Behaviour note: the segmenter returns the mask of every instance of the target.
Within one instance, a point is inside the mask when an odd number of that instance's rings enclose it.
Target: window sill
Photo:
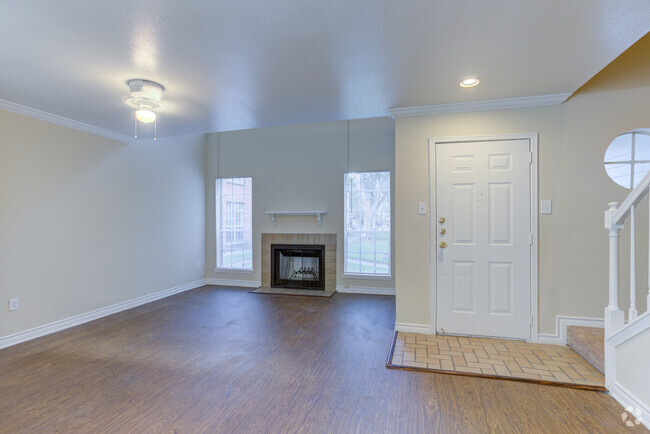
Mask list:
[[[254,270],[253,269],[233,268],[215,268],[214,270],[215,272],[224,273],[228,273],[247,274],[253,274]]]
[[[370,280],[384,280],[388,281],[393,279],[392,275],[382,275],[370,274],[350,273],[343,273],[343,278],[346,279]]]

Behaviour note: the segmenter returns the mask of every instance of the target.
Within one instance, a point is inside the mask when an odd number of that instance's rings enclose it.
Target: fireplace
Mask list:
[[[271,245],[291,245],[300,247],[307,246],[324,246],[325,249],[323,262],[324,266],[319,269],[324,280],[324,287],[325,291],[336,291],[337,271],[336,264],[337,234],[323,233],[261,233],[261,287],[270,288],[273,286],[272,273],[272,258]]]
[[[276,287],[298,289],[325,290],[325,245],[286,244],[271,244],[271,286]]]

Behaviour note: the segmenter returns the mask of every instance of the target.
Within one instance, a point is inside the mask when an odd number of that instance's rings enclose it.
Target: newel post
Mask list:
[[[619,269],[618,265],[619,257],[619,232],[624,226],[614,224],[614,215],[618,208],[618,202],[610,202],[609,209],[605,211],[605,228],[609,230],[609,303],[605,310],[605,331],[606,339],[612,335],[624,325],[624,312],[620,309],[618,301],[619,297]]]

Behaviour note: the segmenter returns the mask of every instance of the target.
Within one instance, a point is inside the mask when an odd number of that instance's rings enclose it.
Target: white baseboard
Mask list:
[[[398,331],[412,333],[428,334],[432,334],[431,327],[427,324],[400,323],[395,323],[395,331]]]
[[[0,349],[24,342],[56,332],[85,323],[110,315],[167,297],[202,286],[206,284],[205,279],[201,279],[196,281],[150,294],[78,315],[3,337],[0,338]]]
[[[336,292],[347,293],[363,294],[380,295],[395,295],[395,288],[382,288],[370,287],[352,286],[346,287],[343,285],[336,285]]]
[[[535,342],[540,343],[562,345],[567,345],[567,326],[578,326],[589,327],[604,328],[604,319],[579,317],[557,316],[556,319],[556,335],[539,333]]]
[[[207,278],[206,283],[210,285],[229,286],[251,288],[259,288],[261,285],[261,281],[242,280],[232,279],[211,278]]]
[[[559,316],[557,318],[557,326],[556,330],[559,331],[559,335],[560,345],[567,345],[567,326],[578,326],[587,327],[604,328],[604,319],[592,318],[569,317]]]
[[[627,419],[634,423],[637,418],[641,423],[650,429],[650,409],[628,390],[617,382],[614,382],[613,387],[609,390],[610,395],[624,407],[629,412]]]
[[[559,336],[555,335],[545,334],[538,334],[537,339],[538,340],[531,340],[530,342],[545,344],[562,345]]]
[[[604,319],[576,317],[556,316],[556,331],[559,333],[555,335],[549,334],[543,334],[539,333],[536,340],[530,340],[530,342],[559,345],[567,345],[566,331],[569,325],[604,328]],[[399,331],[415,333],[433,334],[429,325],[404,323],[396,323],[395,330]],[[337,285],[337,292],[339,290]]]

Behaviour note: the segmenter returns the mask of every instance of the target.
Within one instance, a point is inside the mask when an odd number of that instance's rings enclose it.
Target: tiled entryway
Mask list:
[[[575,352],[566,346],[527,343],[522,341],[469,337],[464,337],[396,332],[387,367],[444,372],[467,375],[512,379],[542,383],[557,383],[565,386],[598,390],[605,390],[604,376]]]

